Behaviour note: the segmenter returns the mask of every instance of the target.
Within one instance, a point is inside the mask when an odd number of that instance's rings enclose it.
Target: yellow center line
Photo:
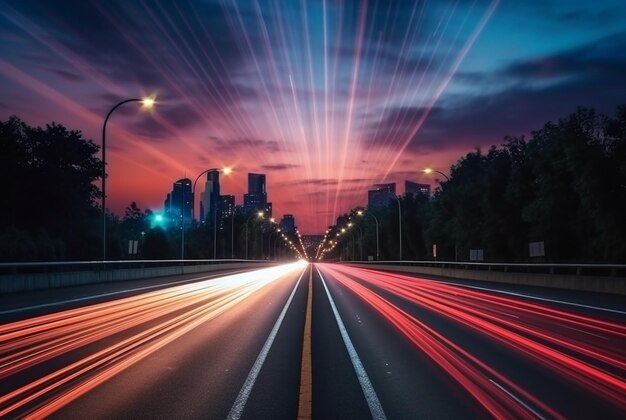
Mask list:
[[[302,351],[302,355],[299,398],[298,419],[312,419],[312,372],[311,349],[311,328],[312,306],[312,277],[313,271],[311,266],[308,284],[308,294],[306,315]]]

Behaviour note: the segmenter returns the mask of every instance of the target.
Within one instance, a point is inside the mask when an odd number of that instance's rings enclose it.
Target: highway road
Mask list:
[[[50,311],[51,307],[39,302],[32,308],[50,312],[4,323],[0,328],[0,418],[206,418],[255,418],[258,414],[266,418],[294,418],[298,408],[301,351],[308,278],[301,279],[307,268],[305,262],[285,265],[230,275],[199,277],[195,281],[161,287],[155,290],[130,292],[129,286],[109,296],[108,300],[92,303],[84,295],[63,305],[81,305],[71,309]],[[17,316],[13,308],[0,317]],[[98,290],[96,299],[101,300],[102,290]]]
[[[626,418],[626,307],[624,299],[504,285],[432,281],[412,275],[384,272],[341,265],[297,263],[238,273],[158,280],[156,286],[144,281],[125,285],[104,285],[72,291],[33,295],[27,303],[11,304],[7,296],[0,298],[0,418],[207,418],[294,419],[307,401],[305,392],[301,396],[304,338],[310,337],[312,368],[312,414],[317,419],[421,418]]]
[[[365,418],[368,410],[375,417],[402,418],[626,418],[626,306],[623,299],[610,299],[610,307],[597,306],[598,296],[589,296],[595,305],[587,305],[578,293],[570,305],[567,292],[560,290],[561,300],[546,296],[543,290],[526,288],[519,293],[509,286],[502,288],[504,293],[491,291],[501,289],[500,285],[451,284],[423,279],[413,276],[338,265],[316,264],[320,281],[314,284],[314,315],[328,314],[334,301],[336,324],[341,319],[347,334],[340,338],[335,334],[324,336],[332,323],[331,315],[313,319],[327,324],[314,328],[314,412],[325,418],[350,417],[360,407],[355,417]],[[345,377],[343,382],[336,382],[327,374],[340,369],[347,372],[349,364],[363,366],[365,382]],[[359,385],[366,404],[343,406],[340,396],[343,386],[356,396]],[[339,341],[349,341],[355,350],[353,356],[342,361],[333,360],[333,354],[339,354]],[[331,350],[329,342],[334,342],[337,348]],[[327,350],[317,352],[319,344]]]

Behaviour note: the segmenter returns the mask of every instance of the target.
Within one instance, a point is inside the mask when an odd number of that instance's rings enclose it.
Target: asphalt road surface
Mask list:
[[[468,282],[433,281],[414,276],[338,265],[295,263],[258,270],[164,279],[0,297],[0,418],[110,418],[295,419],[303,399],[300,388],[304,335],[310,335],[312,368],[312,414],[315,419],[429,418],[626,418],[626,306],[623,298]],[[312,283],[310,331],[305,326],[310,279]]]

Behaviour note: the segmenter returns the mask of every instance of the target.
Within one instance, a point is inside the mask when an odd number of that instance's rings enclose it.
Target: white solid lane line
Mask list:
[[[489,291],[513,296],[549,302],[595,310],[608,312],[626,315],[626,311],[583,304],[555,299],[546,298],[525,294],[484,287],[467,285],[463,284],[438,280],[431,280],[438,282],[457,286],[475,289],[485,291]]]
[[[301,274],[276,322],[258,356],[245,381],[227,417],[228,420],[236,420],[240,418],[242,414],[252,389],[276,336],[295,293],[306,270],[306,267]]]
[[[343,340],[348,352],[361,387],[373,418],[379,420],[386,419],[386,416],[371,382],[360,359],[348,334],[344,324],[339,314],[325,281],[318,268],[315,267],[321,279],[331,306]]]

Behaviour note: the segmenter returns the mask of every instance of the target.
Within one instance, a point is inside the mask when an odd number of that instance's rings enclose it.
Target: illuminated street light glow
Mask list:
[[[150,109],[154,107],[155,103],[156,103],[155,96],[147,96],[149,97],[145,97],[141,100],[142,106],[145,109]]]

